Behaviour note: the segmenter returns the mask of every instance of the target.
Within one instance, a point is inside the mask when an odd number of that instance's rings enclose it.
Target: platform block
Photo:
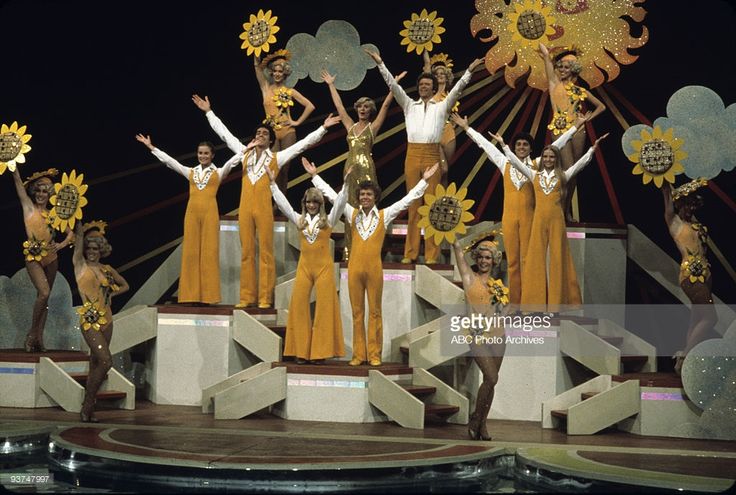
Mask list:
[[[17,350],[4,350],[0,359],[0,407],[40,408],[59,406],[41,388],[39,358],[48,357],[54,360],[55,364],[68,373],[85,373],[88,369],[88,358],[84,353],[76,351],[52,351],[41,354],[28,354],[19,349]]]

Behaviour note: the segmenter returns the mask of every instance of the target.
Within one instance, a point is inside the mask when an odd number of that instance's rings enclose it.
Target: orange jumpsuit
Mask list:
[[[535,207],[529,243],[522,268],[522,290],[521,299],[522,307],[532,311],[539,310],[560,311],[560,305],[578,305],[583,302],[568,242],[564,215],[561,207],[562,189],[554,170],[544,170],[537,172],[507,151],[507,156],[513,165],[528,177],[533,184],[535,199]],[[590,162],[594,149],[591,147],[586,154],[571,167],[564,172],[566,180],[571,178]],[[546,271],[549,264],[549,275]]]
[[[45,241],[48,245],[54,238],[54,231],[49,224],[47,215],[38,210],[34,207],[31,215],[23,218],[29,242],[38,241]],[[47,266],[58,258],[57,253],[49,253],[39,261],[42,267]]]
[[[184,230],[182,246],[182,256],[178,298],[178,302],[200,302],[210,304],[220,303],[219,244],[219,213],[216,196],[220,183],[239,161],[241,155],[236,155],[219,169],[212,165],[204,168],[200,166],[192,168],[184,166],[161,150],[155,149],[151,152],[170,168],[189,180],[189,198],[184,220]]]
[[[343,356],[344,350],[340,306],[335,283],[334,262],[330,245],[332,226],[337,220],[344,207],[346,196],[345,192],[341,191],[327,220],[327,225],[321,229],[318,225],[318,219],[307,214],[307,227],[300,232],[300,255],[290,301],[284,351],[284,356],[293,356],[308,360],[315,360]],[[270,190],[277,205],[291,221],[298,225],[301,217],[291,207],[283,194],[273,183]],[[310,310],[310,297],[313,286],[316,288],[316,302],[313,322]]]
[[[259,306],[272,306],[276,274],[273,251],[273,226],[274,222],[268,176],[265,171],[265,167],[270,167],[276,176],[282,166],[311,146],[317,143],[326,133],[326,129],[321,126],[304,138],[286,149],[276,152],[266,149],[259,156],[254,149],[243,155],[243,164],[242,188],[238,213],[241,245],[240,305],[250,305],[255,303],[257,297]],[[245,147],[227,128],[213,112],[209,111],[206,115],[211,127],[234,153],[245,153]],[[255,260],[255,244],[256,234],[258,238],[259,252],[258,277],[257,283]]]

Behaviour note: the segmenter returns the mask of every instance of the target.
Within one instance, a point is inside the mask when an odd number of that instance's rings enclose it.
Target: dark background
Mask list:
[[[477,12],[472,1],[276,2],[220,0],[211,2],[75,1],[12,0],[0,3],[3,34],[0,122],[28,124],[32,149],[21,171],[23,176],[50,166],[84,173],[89,188],[85,219],[102,218],[111,223],[107,236],[115,249],[108,263],[118,267],[181,236],[188,184],[161,164],[133,137],[138,132],[151,134],[154,144],[191,166],[197,142],[206,139],[221,144],[190,99],[192,93],[209,96],[217,113],[236,135],[246,137],[264,116],[252,62],[239,47],[243,21],[260,8],[271,8],[279,18],[278,49],[299,31],[314,34],[326,19],[344,19],[358,28],[362,43],[375,43],[391,72],[410,71],[404,87],[412,86],[421,65],[419,57],[399,45],[402,21],[423,7],[440,12],[447,30],[437,51],[450,53],[457,71],[487,52],[489,45],[471,37],[469,21]],[[706,86],[718,93],[727,105],[736,102],[736,77],[734,73],[736,14],[728,2],[719,0],[649,0],[643,3],[651,40],[636,52],[641,58],[631,66],[622,66],[621,74],[613,83],[650,121],[665,115],[668,98],[677,90],[691,83]],[[609,111],[595,119],[596,131],[613,133],[601,148],[626,222],[635,225],[677,259],[677,253],[662,219],[661,193],[631,174],[632,163],[622,154],[620,140],[623,131]],[[20,207],[9,175],[0,178],[0,212],[5,225],[0,274],[11,276],[24,265],[18,249],[25,237]],[[593,164],[579,177],[582,222],[616,222],[597,166]],[[699,216],[726,257],[734,263],[733,211],[709,190],[703,192],[707,204]],[[312,118],[297,131],[300,138],[316,127],[333,108],[326,86],[306,80],[299,81],[297,88],[318,106]],[[359,96],[383,97],[387,87],[375,70],[369,72],[359,89],[341,94],[347,108]],[[736,303],[736,285],[713,256],[714,292],[727,302]],[[319,164],[347,150],[341,125],[335,139],[305,154]],[[134,292],[168,254],[169,250],[124,272]],[[218,196],[221,214],[237,209],[240,187],[236,178],[223,185]],[[481,153],[472,145],[451,168],[450,179],[460,183]],[[403,153],[379,169],[379,179],[385,187],[402,174]],[[487,162],[470,187],[470,197],[480,200],[495,169]],[[497,187],[481,219],[497,220],[501,217],[502,187]],[[401,145],[406,137],[403,131],[374,147],[375,160]],[[716,177],[715,183],[733,199],[734,171]],[[72,281],[71,254],[61,254],[61,271]],[[402,120],[399,112],[392,113],[383,129],[388,129]],[[294,204],[306,186],[305,182],[289,191]],[[325,175],[327,179],[337,183],[340,166]],[[224,149],[215,158],[219,165],[232,155]],[[301,166],[295,160],[290,177],[301,175]],[[402,187],[386,200],[387,204],[403,195]],[[458,149],[466,140],[465,134],[458,135]],[[734,150],[736,143],[723,143],[724,149]]]

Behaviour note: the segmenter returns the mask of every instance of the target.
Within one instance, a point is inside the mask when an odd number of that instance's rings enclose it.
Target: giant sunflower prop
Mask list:
[[[606,80],[605,72],[609,81],[615,79],[621,70],[619,64],[629,65],[636,61],[638,56],[629,54],[629,50],[643,46],[648,40],[648,29],[642,25],[642,35],[636,39],[630,35],[631,24],[639,23],[645,18],[646,10],[634,4],[643,4],[643,0],[510,0],[476,0],[475,5],[479,13],[471,18],[470,27],[473,36],[480,36],[482,42],[497,42],[490,48],[485,57],[486,68],[492,73],[505,67],[504,76],[508,85],[514,87],[516,80],[531,71],[527,82],[530,86],[544,91],[548,88],[543,59],[536,53],[540,42],[546,45],[551,52],[562,47],[576,46],[586,55],[580,60],[582,67],[581,77],[592,89]]]
[[[655,126],[650,134],[650,128],[645,126],[640,133],[641,140],[632,140],[629,145],[635,150],[633,154],[628,155],[628,159],[636,164],[632,171],[633,175],[642,175],[644,185],[654,180],[656,187],[661,187],[664,181],[674,183],[676,175],[685,171],[680,161],[688,157],[686,152],[680,149],[684,143],[682,139],[674,137],[672,127],[663,132],[659,126]]]
[[[407,45],[407,52],[416,51],[417,54],[421,54],[424,50],[431,51],[433,48],[433,43],[440,43],[441,39],[439,35],[445,32],[445,28],[441,26],[444,19],[437,16],[436,10],[429,13],[423,8],[420,14],[412,13],[410,20],[405,20],[403,24],[405,28],[398,34],[402,37],[401,45]]]
[[[27,126],[19,126],[15,121],[9,126],[3,123],[0,129],[0,176],[7,169],[14,173],[17,163],[25,163],[25,154],[32,149],[27,143],[33,137],[26,133]]]
[[[464,234],[466,230],[465,222],[473,221],[474,215],[468,211],[473,204],[475,200],[465,199],[467,188],[463,188],[458,191],[454,182],[448,186],[447,191],[440,183],[436,187],[434,195],[428,192],[424,196],[425,204],[419,207],[418,212],[421,217],[418,223],[419,228],[425,228],[425,238],[434,238],[434,242],[439,245],[446,238],[450,244],[454,242],[457,234]]]
[[[84,331],[92,329],[97,331],[108,322],[105,317],[106,311],[99,306],[98,302],[93,302],[87,301],[75,311],[80,315],[80,326]]]
[[[50,198],[50,202],[53,206],[49,214],[53,219],[52,227],[62,232],[66,231],[67,227],[73,229],[76,220],[82,220],[82,209],[88,202],[84,195],[87,190],[88,186],[82,183],[85,174],[76,175],[76,171],[72,170],[70,174],[63,173],[61,183],[54,184],[55,194]]]
[[[257,15],[251,14],[248,22],[243,24],[244,32],[238,36],[243,42],[240,47],[247,50],[248,57],[253,53],[258,57],[264,52],[268,52],[270,48],[270,44],[276,43],[275,33],[281,29],[275,24],[278,16],[271,16],[271,9],[265,13],[260,8]]]

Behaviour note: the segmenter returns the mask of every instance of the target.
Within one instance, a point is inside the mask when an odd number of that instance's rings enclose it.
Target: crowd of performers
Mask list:
[[[371,98],[361,97],[354,103],[357,119],[350,117],[333,82],[338,76],[322,72],[338,115],[329,114],[320,127],[298,140],[295,131],[316,107],[300,93],[283,83],[290,72],[289,53],[282,49],[262,59],[254,58],[256,76],[262,92],[266,119],[254,129],[252,141],[243,145],[216,115],[208,98],[192,95],[193,103],[204,113],[211,127],[234,154],[221,168],[214,165],[214,145],[206,140],[197,146],[197,167],[186,167],[153,145],[150,135],[135,136],[163,163],[189,181],[189,200],[185,216],[179,295],[179,303],[215,304],[220,303],[218,187],[233,168],[242,164],[242,186],[239,210],[239,228],[242,251],[238,308],[272,308],[276,275],[273,251],[274,203],[299,230],[301,251],[290,303],[284,352],[301,364],[344,356],[343,333],[329,242],[333,227],[342,215],[346,222],[346,257],[353,328],[351,366],[382,364],[382,247],[388,226],[402,211],[408,210],[408,227],[402,263],[411,265],[420,259],[419,199],[441,181],[454,152],[456,131],[464,130],[502,173],[504,188],[502,227],[508,279],[509,310],[557,311],[565,305],[581,305],[582,299],[567,239],[565,219],[575,176],[589,163],[604,134],[585,151],[585,123],[606,109],[603,104],[576,84],[580,66],[572,50],[552,56],[546,46],[539,46],[548,75],[555,141],[532,159],[533,136],[523,133],[513,136],[508,147],[501,136],[489,132],[500,148],[468,125],[468,120],[451,111],[482,59],[473,60],[454,86],[450,60],[444,54],[424,59],[424,70],[417,79],[418,98],[412,100],[399,83],[406,73],[394,77],[377,53],[367,50],[390,90],[379,111]],[[101,221],[80,225],[57,244],[48,222],[49,197],[56,169],[35,173],[23,183],[17,170],[13,174],[29,241],[45,243],[44,255],[26,258],[26,269],[38,293],[24,350],[31,352],[44,351],[43,334],[49,296],[58,267],[57,252],[74,242],[74,272],[82,301],[107,315],[95,327],[80,326],[90,350],[90,373],[81,415],[83,421],[94,421],[94,397],[111,364],[109,345],[112,332],[111,297],[127,291],[128,283],[112,267],[99,263],[110,251]],[[695,220],[697,183],[673,190],[664,186],[666,222],[683,258],[680,279],[684,291],[695,304],[685,350],[678,354],[677,370],[684,356],[716,322],[710,291],[711,280],[705,255],[707,230]],[[346,128],[349,151],[344,170],[344,183],[338,193],[317,174],[317,165],[302,157],[303,168],[312,176],[313,186],[305,191],[299,213],[289,203],[284,193],[289,162],[317,143],[339,122]],[[393,98],[404,112],[408,142],[404,168],[407,194],[398,202],[379,210],[381,195],[371,149]],[[498,274],[502,254],[493,235],[462,249],[458,241],[453,245],[469,311],[502,310],[492,301],[487,279]],[[467,432],[473,439],[489,439],[486,422],[505,349],[502,343],[474,349],[473,356],[484,376]],[[425,238],[424,264],[437,263],[440,253],[432,238]],[[554,126],[561,110],[574,117],[568,126]],[[290,113],[294,100],[305,108],[296,121]],[[316,289],[316,305],[313,317],[310,310],[310,293]],[[470,249],[474,269],[464,258]],[[333,204],[327,215],[325,198]],[[256,241],[259,247],[256,271]]]

